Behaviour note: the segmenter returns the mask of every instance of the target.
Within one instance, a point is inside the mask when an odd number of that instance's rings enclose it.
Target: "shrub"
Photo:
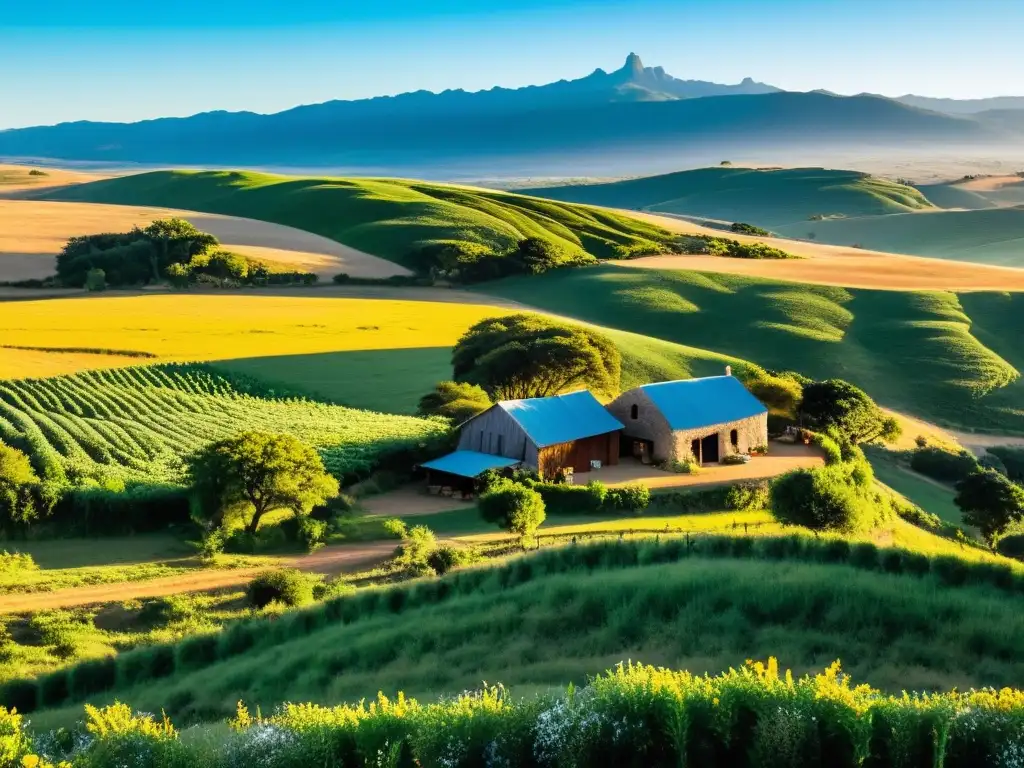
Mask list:
[[[525,539],[531,536],[545,519],[545,504],[541,494],[535,490],[506,481],[505,483],[494,487],[478,499],[478,507],[484,519],[520,536]]]
[[[247,587],[247,596],[250,603],[257,608],[263,608],[273,602],[280,602],[293,607],[307,604],[313,601],[313,589],[309,580],[301,573],[292,569],[283,569],[262,574],[252,580]]]
[[[953,484],[959,482],[978,469],[978,462],[974,455],[964,449],[956,453],[939,447],[926,447],[915,449],[911,456],[910,466],[915,471],[938,481]]]
[[[736,453],[729,454],[726,454],[720,458],[720,463],[723,465],[741,465],[746,463],[748,459],[744,455]]]
[[[603,509],[608,491],[605,485],[597,481],[592,481],[585,486],[580,486],[561,484],[537,483],[532,486],[540,495],[543,500],[546,512],[556,515],[574,515],[597,514]]]
[[[324,546],[326,539],[328,528],[328,522],[305,516],[298,520],[298,540],[308,552],[312,552]]]
[[[891,442],[900,436],[901,430],[899,423],[894,417],[888,417],[864,391],[845,381],[838,379],[812,382],[803,386],[803,395],[798,414],[805,425],[820,431],[835,430],[836,434],[846,440],[855,444],[877,440]]]
[[[768,508],[770,501],[770,491],[768,481],[750,482],[736,484],[727,488],[724,499],[724,504],[727,509],[738,511],[758,511]]]
[[[1015,484],[1001,474],[988,470],[980,470],[969,475],[957,484],[957,495],[954,501],[964,514],[964,522],[978,528],[987,542],[991,545],[1013,525],[1024,521],[1024,488]]]
[[[854,532],[866,528],[872,517],[868,499],[857,488],[845,466],[836,466],[817,469],[801,469],[782,475],[771,484],[771,510],[776,519],[787,525],[797,525],[820,531],[830,530],[848,532]]]
[[[85,282],[84,286],[88,292],[97,292],[105,290],[107,286],[106,279],[106,274],[104,270],[99,268],[94,268],[89,270],[86,274]]]
[[[81,699],[113,688],[116,682],[116,665],[113,657],[82,662],[70,669],[69,676],[70,697]]]
[[[649,506],[651,499],[651,493],[648,487],[639,483],[634,483],[619,487],[607,489],[604,501],[604,507],[614,510],[631,513],[639,513],[643,511]]]
[[[1024,533],[1017,533],[1004,536],[997,543],[997,551],[1004,556],[1020,560],[1024,560]]]
[[[767,237],[773,234],[769,231],[757,226],[742,222],[734,222],[730,228],[732,232],[742,234]]]
[[[470,564],[479,560],[480,556],[475,550],[456,547],[449,544],[442,544],[434,549],[427,558],[427,565],[438,575],[444,575],[454,568]]]
[[[815,433],[812,439],[813,443],[825,453],[825,461],[826,465],[831,465],[838,464],[843,462],[843,457],[841,449],[839,445],[834,439],[823,433]]]
[[[396,562],[404,567],[416,571],[422,571],[428,567],[428,558],[437,547],[436,536],[426,525],[415,526],[408,530],[396,552]]]

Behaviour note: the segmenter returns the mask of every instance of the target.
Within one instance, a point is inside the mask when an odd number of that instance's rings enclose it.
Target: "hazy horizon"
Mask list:
[[[343,8],[326,0],[312,0],[284,5],[267,2],[181,0],[173,14],[121,0],[100,0],[87,4],[54,0],[43,7],[26,3],[7,9],[0,23],[0,71],[17,75],[0,80],[0,129],[85,120],[124,122],[217,110],[273,113],[302,104],[383,96],[418,90],[512,88],[583,77],[597,67],[610,71],[619,68],[630,51],[679,78],[735,83],[747,77],[791,91],[823,89],[846,95],[867,92],[896,97],[911,94],[939,98],[972,99],[1015,95],[1015,83],[1024,82],[1024,56],[1019,55],[1015,32],[1024,26],[1024,5],[970,3],[963,0],[867,0],[859,3],[794,1],[765,4],[747,0],[726,0],[713,6],[693,0],[500,0],[481,8],[465,0],[395,1],[368,7]],[[951,55],[971,40],[984,40],[984,51],[975,56]]]

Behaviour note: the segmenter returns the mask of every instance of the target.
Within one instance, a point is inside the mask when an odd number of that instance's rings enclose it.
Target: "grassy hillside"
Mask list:
[[[815,168],[764,170],[724,167],[716,167],[603,184],[575,185],[524,190],[530,194],[566,201],[698,216],[729,221],[740,221],[770,228],[805,221],[816,215],[857,217],[906,212],[931,208],[931,203],[916,189],[858,172]]]
[[[916,188],[930,201],[939,208],[948,209],[983,210],[997,207],[996,203],[981,193],[956,184],[934,184],[932,185],[920,185]]]
[[[786,283],[736,276],[604,266],[494,284],[488,291],[555,312],[749,360],[774,369],[795,369],[814,377],[840,376],[859,384],[884,404],[940,423],[972,428],[1024,432],[1024,387],[1017,378],[1024,365],[1024,352],[1015,329],[1021,307],[1016,295],[983,293],[959,295],[945,292],[867,291]]]
[[[533,237],[546,240],[566,251],[583,251],[605,259],[636,249],[656,249],[658,243],[672,239],[671,235],[655,226],[610,213],[520,195],[398,179],[295,178],[245,172],[207,172],[161,171],[79,185],[54,194],[53,199],[137,205],[152,205],[239,216],[280,223],[319,234],[355,248],[400,263],[407,263],[415,250],[437,243],[459,242],[481,244],[496,252],[508,252],[522,239]]]
[[[861,678],[870,669],[876,684],[891,690],[1013,684],[1024,672],[1024,621],[1011,594],[994,586],[985,566],[967,566],[953,559],[939,560],[802,537],[754,539],[711,537],[694,542],[691,550],[683,540],[621,542],[547,550],[498,568],[475,568],[439,580],[364,592],[269,622],[240,624],[219,636],[196,637],[174,646],[159,646],[121,655],[113,661],[40,680],[43,709],[32,716],[35,724],[45,728],[78,716],[75,691],[99,691],[91,701],[131,701],[134,707],[187,719],[213,719],[232,713],[239,698],[266,708],[283,700],[350,701],[400,689],[417,696],[464,690],[484,680],[512,685],[521,693],[583,679],[593,670],[627,659],[713,672],[771,653],[800,672],[846,656],[848,671]],[[29,695],[22,689],[6,688],[3,699]]]
[[[112,477],[146,483],[180,480],[182,457],[210,442],[248,428],[292,434],[319,448],[329,469],[337,474],[368,469],[381,451],[415,444],[445,431],[442,425],[434,421],[362,411],[307,401],[275,399],[248,393],[245,386],[231,383],[205,367],[184,365],[110,369],[57,378],[0,382],[0,440],[27,451],[38,469],[50,475],[62,471],[70,477]]]
[[[780,234],[800,238],[811,238],[821,242],[839,245],[855,245],[870,249],[914,255],[1017,267],[1024,267],[1024,207],[944,212],[801,222],[776,228]]]

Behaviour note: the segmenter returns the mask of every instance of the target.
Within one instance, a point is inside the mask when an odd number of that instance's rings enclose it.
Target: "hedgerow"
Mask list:
[[[788,768],[793,766],[969,768],[1018,765],[1024,750],[1024,692],[1012,689],[890,696],[851,680],[836,661],[822,673],[798,678],[772,660],[751,663],[713,677],[631,663],[621,664],[579,689],[570,688],[561,695],[515,700],[499,685],[425,705],[403,696],[334,707],[286,703],[270,716],[254,715],[240,702],[229,733],[212,738],[181,738],[169,719],[133,713],[120,702],[102,709],[87,707],[86,738],[78,738],[70,751],[41,760],[65,759],[73,766],[137,765],[158,768],[187,765],[305,767],[321,765],[368,766],[585,768],[591,766]],[[33,747],[20,716],[0,709],[1,766],[39,766],[40,758],[25,757]],[[40,742],[50,748],[55,739]]]

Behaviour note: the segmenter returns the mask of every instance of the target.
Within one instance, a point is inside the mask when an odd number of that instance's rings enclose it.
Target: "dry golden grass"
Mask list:
[[[156,358],[0,349],[0,378],[41,377],[90,368],[173,361],[201,361],[359,350],[409,349],[451,346],[470,324],[505,311],[478,304],[381,299],[310,298],[310,292],[295,296],[256,293],[166,294],[8,302],[0,303],[0,339],[4,345],[57,349],[88,348],[151,354]]]
[[[955,185],[963,189],[977,192],[994,191],[1010,186],[1020,185],[1024,184],[1024,179],[1016,175],[998,175],[994,176],[985,176]]]
[[[679,255],[656,256],[616,263],[622,266],[658,269],[682,269],[779,279],[797,282],[857,288],[891,290],[1024,291],[1024,270],[963,262],[909,256],[794,240],[737,235],[707,228],[679,218],[636,212],[623,212],[676,232],[730,237],[743,242],[763,242],[801,257],[797,260],[761,260]]]
[[[186,218],[198,228],[214,235],[230,250],[293,270],[313,272],[326,279],[340,272],[362,277],[383,277],[410,273],[404,267],[343,245],[327,238],[287,226],[249,219],[160,208],[28,200],[0,200],[0,280],[41,279],[53,274],[55,256],[70,237],[105,232],[127,231],[135,226],[144,227],[155,219],[173,217]]]
[[[101,180],[109,177],[109,174],[18,165],[0,164],[0,198],[9,197],[27,197],[34,196],[55,188]]]

